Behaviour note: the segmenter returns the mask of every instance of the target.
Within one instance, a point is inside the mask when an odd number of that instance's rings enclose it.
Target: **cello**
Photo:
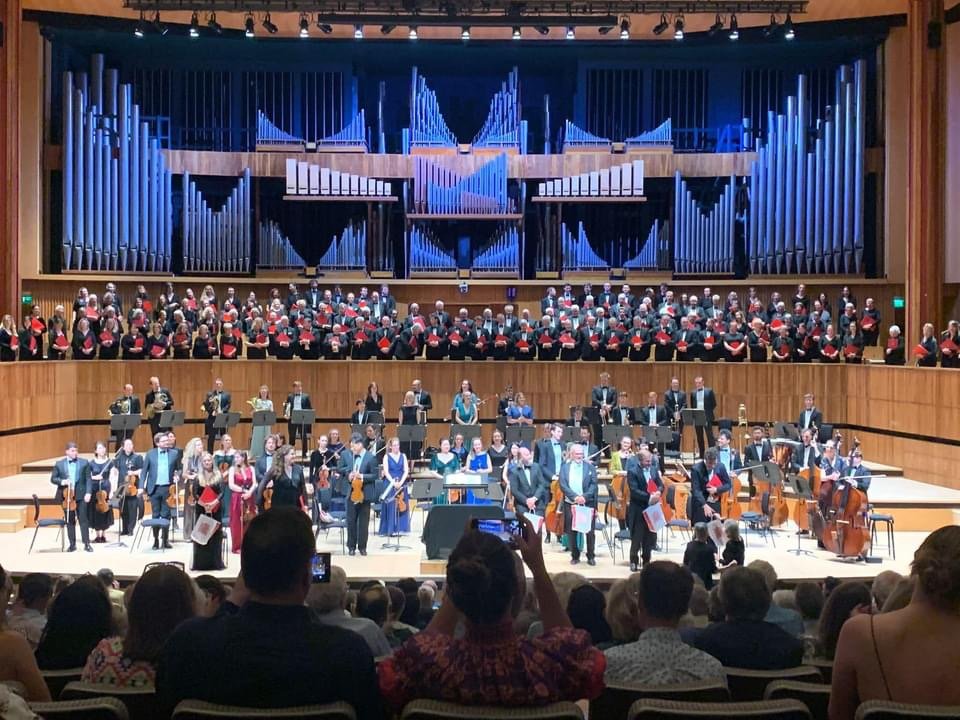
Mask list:
[[[858,488],[848,487],[846,505],[841,507],[844,494],[842,490],[844,484],[842,476],[837,482],[825,481],[821,484],[817,507],[813,512],[813,530],[817,537],[827,550],[841,557],[860,557],[865,555],[869,549],[871,542],[868,518],[868,502],[866,493]],[[848,458],[848,463],[860,446],[860,441],[855,437]]]
[[[547,531],[559,536],[563,534],[563,508],[564,496],[559,481],[559,475],[555,475],[552,479],[550,486],[551,497],[545,508],[544,518]]]

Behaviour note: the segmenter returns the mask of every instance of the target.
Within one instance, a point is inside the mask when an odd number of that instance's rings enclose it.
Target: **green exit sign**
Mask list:
[[[32,294],[23,294],[21,297],[21,303],[24,304],[32,304],[33,302],[33,298]]]
[[[893,309],[905,309],[905,302],[903,296],[894,296],[892,301]]]

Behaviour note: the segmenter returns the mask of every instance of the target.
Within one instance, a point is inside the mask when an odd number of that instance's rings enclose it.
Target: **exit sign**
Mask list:
[[[894,309],[905,309],[905,302],[903,296],[894,296],[892,300],[892,304]]]
[[[32,294],[23,294],[21,297],[21,303],[24,304],[32,304],[33,302],[33,298]]]

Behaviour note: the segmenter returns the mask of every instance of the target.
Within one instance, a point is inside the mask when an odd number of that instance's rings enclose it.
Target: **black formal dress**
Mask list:
[[[223,531],[222,526],[215,531],[206,544],[202,545],[194,541],[193,546],[192,570],[197,571],[223,570]],[[198,501],[195,507],[195,512],[197,522],[203,516],[208,516],[219,523],[222,523],[224,513],[223,490],[225,482],[217,471],[214,476],[214,481],[206,485],[216,491],[219,501],[213,509],[207,510],[199,501],[201,494],[205,490],[198,480],[194,482],[194,496]]]

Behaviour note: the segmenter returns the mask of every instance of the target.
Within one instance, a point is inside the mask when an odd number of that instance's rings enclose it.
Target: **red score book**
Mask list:
[[[740,350],[742,346],[742,342],[737,340],[727,343],[730,347],[735,354]]]
[[[774,331],[779,331],[779,329],[783,327],[784,324],[781,318],[775,318],[770,324],[770,329]]]
[[[722,486],[722,482],[717,474],[713,473],[707,483],[708,487],[718,488]]]
[[[92,335],[87,335],[83,342],[83,348],[86,350],[92,350],[94,346],[94,339]]]
[[[644,342],[642,336],[638,335],[632,335],[630,341],[633,347],[637,349],[643,346]]]
[[[838,354],[838,350],[832,345],[827,345],[822,349],[821,353],[829,358],[835,358]]]
[[[589,344],[595,347],[599,344],[599,335],[595,334],[592,334],[589,338],[588,343],[589,341]]]
[[[522,339],[517,341],[516,348],[522,352],[529,352],[529,345],[528,341]]]
[[[659,491],[658,487],[654,480],[651,478],[647,480],[647,488],[648,494],[653,494]]]
[[[95,320],[99,318],[99,312],[96,308],[87,307],[85,310],[85,317],[90,320]]]
[[[255,343],[259,345],[268,343],[268,338],[266,334],[260,332],[255,339]]]
[[[385,335],[379,339],[377,344],[379,349],[382,351],[390,350],[389,349],[391,346],[391,342]]]
[[[866,316],[862,317],[861,324],[861,328],[867,331],[872,330],[876,324],[876,320],[871,316]]]
[[[774,359],[778,361],[784,361],[788,359],[790,355],[786,355],[782,354],[778,351],[774,351],[773,354]]]
[[[607,343],[607,350],[615,350],[619,349],[619,339],[616,335],[612,335],[609,339]]]
[[[188,339],[186,335],[182,333],[180,333],[174,336],[174,344],[179,345],[183,345],[188,343]],[[103,335],[100,336],[103,337]]]
[[[29,339],[29,349],[32,354],[35,354],[37,349],[37,342],[35,336],[31,335]],[[55,344],[56,348],[61,351],[66,351],[68,344],[67,346],[65,337],[64,336],[64,344],[62,347]]]
[[[664,344],[669,343],[672,339],[670,334],[666,332],[661,330],[656,334],[655,338],[659,343]]]
[[[563,332],[560,337],[559,340],[562,346],[569,349],[574,347],[575,343],[573,338],[569,332]]]
[[[194,311],[197,309],[197,302],[195,298],[189,298],[184,300],[184,306],[187,310]]]
[[[955,355],[960,348],[949,338],[940,344],[940,348],[943,353],[949,355]]]
[[[44,329],[43,322],[36,318],[32,318],[31,321],[31,330],[37,333],[41,333]]]
[[[844,354],[846,358],[857,357],[859,354],[859,349],[855,346],[851,345],[847,345],[844,349]]]
[[[151,357],[158,359],[164,357],[166,354],[166,347],[162,345],[156,344],[158,345],[152,345],[150,352]]]
[[[16,335],[12,335],[10,339],[10,350],[14,351],[18,350],[19,346],[19,339]]]
[[[347,307],[345,311],[344,316],[347,318],[356,318],[357,316],[357,312],[351,307]]]
[[[715,345],[715,340],[712,336],[704,339],[703,344],[705,349],[709,351],[713,349]]]
[[[893,350],[898,347],[898,338],[888,338],[886,345],[887,349]]]
[[[218,353],[218,349],[216,341],[213,337],[209,337],[207,341],[208,349],[212,355],[216,355]]]
[[[309,345],[314,342],[314,335],[308,330],[301,333],[299,337],[299,341],[303,344]]]
[[[506,335],[498,334],[495,338],[495,346],[505,346],[508,341]]]
[[[686,352],[688,348],[688,344],[684,341],[683,342],[682,340],[677,342],[676,347],[679,352]]]
[[[138,335],[134,340],[134,347],[142,349],[144,347],[145,341],[144,337],[142,335]]]
[[[108,347],[112,346],[114,339],[113,335],[108,331],[102,331],[99,337],[102,346]]]
[[[549,334],[543,333],[539,338],[539,343],[543,349],[548,349],[552,348],[553,340]]]
[[[927,350],[920,344],[919,344],[914,347],[913,352],[914,356],[921,359],[926,357],[928,354]]]
[[[236,357],[237,353],[237,348],[235,344],[225,342],[222,344],[221,351],[222,357],[226,359],[232,359]]]
[[[290,336],[285,333],[280,333],[277,337],[277,341],[280,346],[286,348],[290,346]]]
[[[434,334],[430,334],[428,341],[428,345],[435,348],[439,346],[440,338]]]
[[[458,347],[461,341],[461,335],[457,332],[453,332],[448,336],[448,340],[453,347]]]
[[[232,336],[236,339],[238,339],[238,340],[242,338],[242,332],[240,328],[238,327],[234,327],[231,332]]]
[[[355,343],[359,344],[367,342],[368,338],[366,334],[362,331],[357,332],[353,339]]]
[[[151,313],[153,310],[153,305],[152,301],[144,300],[142,306],[143,311],[147,314]]]

